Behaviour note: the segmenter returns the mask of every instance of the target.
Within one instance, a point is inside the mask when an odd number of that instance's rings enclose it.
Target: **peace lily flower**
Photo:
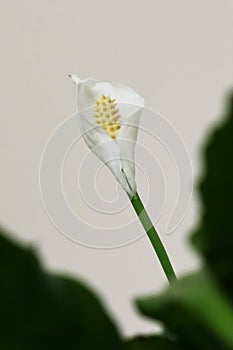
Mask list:
[[[77,87],[78,97],[79,124],[87,145],[108,167],[112,172],[123,188],[129,195],[132,205],[148,236],[159,259],[165,273],[170,283],[172,283],[176,280],[176,276],[166,251],[150,219],[136,190],[135,175],[134,153],[135,145],[137,138],[139,122],[144,104],[144,99],[132,89],[126,86],[121,85],[104,81],[97,81],[93,78],[82,80],[75,75],[71,75],[72,80]]]
[[[79,122],[84,139],[88,147],[107,165],[128,195],[132,197],[136,192],[134,154],[135,144],[137,139],[138,127],[144,103],[144,99],[131,88],[118,84],[105,81],[98,81],[91,78],[83,80],[79,79],[76,75],[71,75],[72,80],[77,87],[78,99]]]

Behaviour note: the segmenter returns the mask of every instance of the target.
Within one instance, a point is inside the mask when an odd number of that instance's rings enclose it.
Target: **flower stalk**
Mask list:
[[[167,253],[160,238],[147,213],[139,196],[137,192],[136,192],[134,196],[131,199],[131,203],[141,223],[144,228],[151,243],[156,253],[165,274],[170,284],[171,284],[177,280],[175,273]]]

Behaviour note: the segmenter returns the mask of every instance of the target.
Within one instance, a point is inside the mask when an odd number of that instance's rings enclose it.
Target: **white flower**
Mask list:
[[[105,81],[97,81],[93,78],[82,80],[75,75],[71,75],[72,81],[77,85],[78,99],[79,122],[84,139],[88,147],[107,165],[128,195],[132,197],[136,192],[134,154],[135,144],[137,139],[138,127],[140,118],[144,104],[144,99],[131,88],[118,84]]]

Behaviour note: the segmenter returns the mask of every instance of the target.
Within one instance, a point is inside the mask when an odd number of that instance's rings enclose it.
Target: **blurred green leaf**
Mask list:
[[[186,350],[183,348],[179,347],[172,341],[162,336],[150,336],[146,337],[138,337],[127,342],[127,350],[161,350],[159,349],[166,350]]]
[[[97,299],[83,285],[68,278],[54,275],[44,272],[33,251],[18,246],[5,238],[0,237],[0,314],[0,350],[15,350],[78,349],[93,349],[97,347],[108,350],[113,349],[122,349],[123,347],[116,330]]]
[[[209,269],[211,269],[229,297],[233,300],[233,93],[228,102],[227,109],[220,123],[212,133],[205,148],[204,157],[205,169],[203,178],[200,184],[200,193],[203,204],[203,213],[199,227],[193,237],[193,241],[196,246],[202,252]]]
[[[137,304],[141,312],[145,315],[160,321],[165,325],[167,333],[176,344],[187,349],[203,349],[207,350],[210,349],[214,350],[225,349],[233,349],[233,308],[212,279],[205,271],[200,273],[187,277],[179,281],[168,288],[167,292],[160,296],[153,296],[138,301]]]

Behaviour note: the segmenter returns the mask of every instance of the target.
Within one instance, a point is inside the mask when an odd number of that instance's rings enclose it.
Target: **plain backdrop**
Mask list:
[[[146,237],[126,247],[105,251],[83,247],[63,237],[51,223],[44,210],[40,196],[38,176],[41,154],[48,137],[59,124],[76,111],[76,90],[67,75],[74,72],[82,78],[88,77],[119,82],[132,87],[145,97],[146,105],[160,112],[171,122],[181,135],[191,156],[195,179],[201,171],[200,147],[212,124],[221,116],[225,95],[232,86],[233,68],[233,2],[229,0],[208,0],[204,1],[170,0],[97,0],[51,0],[31,1],[1,0],[0,7],[1,64],[0,143],[1,179],[0,222],[14,232],[16,238],[36,247],[45,264],[50,270],[68,273],[83,280],[96,290],[124,335],[152,332],[156,327],[152,323],[138,315],[133,306],[132,300],[137,296],[162,291],[167,282]],[[171,236],[160,233],[179,276],[197,268],[200,263],[199,259],[188,243],[188,236],[195,226],[198,215],[198,197],[194,194],[190,208],[183,222]],[[166,180],[172,192],[177,184],[165,167]],[[165,205],[165,216],[162,222],[167,220]]]

